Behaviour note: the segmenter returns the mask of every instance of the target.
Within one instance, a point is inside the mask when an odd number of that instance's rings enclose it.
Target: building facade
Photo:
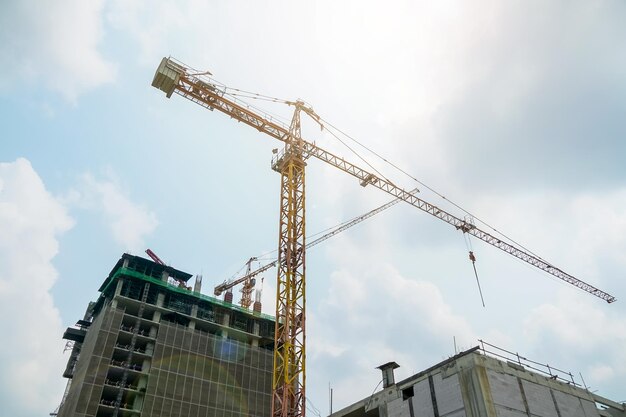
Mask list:
[[[85,318],[78,321],[76,328],[68,328],[63,336],[74,344],[64,376],[68,378],[68,387],[58,411],[58,417],[80,416],[109,417],[133,416],[138,417],[182,416],[187,417],[266,417],[270,416],[274,321],[272,317],[250,311],[199,293],[199,282],[194,289],[186,285],[192,275],[136,256],[123,254],[100,288],[100,298],[89,305]]]
[[[500,360],[505,356],[498,353],[499,359],[488,354],[476,347],[455,356],[398,383],[393,380],[393,369],[399,367],[394,361],[380,366],[383,373],[383,390],[334,413],[329,417],[626,417],[625,406],[595,394],[576,383],[570,373],[563,374],[548,367],[544,373],[537,362],[522,363],[519,356],[506,360]]]

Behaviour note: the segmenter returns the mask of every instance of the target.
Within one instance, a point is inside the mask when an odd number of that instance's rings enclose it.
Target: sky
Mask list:
[[[207,70],[228,86],[279,98],[307,100],[319,115],[386,160],[349,141],[358,156],[307,119],[302,122],[305,138],[362,166],[361,157],[405,190],[420,186],[420,197],[464,217],[451,201],[570,274],[612,294],[619,300],[610,305],[477,240],[468,242],[453,227],[402,203],[311,249],[307,255],[307,394],[312,412],[328,413],[328,389],[332,386],[335,410],[370,395],[382,377],[374,367],[391,360],[400,363],[395,379],[405,378],[483,340],[582,377],[590,390],[616,401],[625,401],[626,359],[626,166],[626,3],[619,1],[391,1],[258,1],[64,0],[45,2],[8,0],[0,3],[0,112],[3,126],[0,145],[0,328],[5,337],[0,347],[0,401],[7,415],[26,417],[46,415],[59,405],[66,382],[61,376],[68,357],[61,333],[79,319],[105,277],[124,251],[139,255],[149,247],[173,267],[204,276],[204,292],[238,272],[249,257],[271,252],[277,247],[279,176],[269,168],[273,149],[281,144],[217,112],[210,112],[176,95],[170,99],[149,85],[161,57],[170,55],[197,69]],[[307,165],[307,231],[313,234],[388,202],[389,196],[313,159]],[[269,270],[263,281],[263,311],[273,314],[275,270]],[[467,250],[473,249],[486,306],[482,307]],[[289,107],[267,107],[288,120],[292,116]]]

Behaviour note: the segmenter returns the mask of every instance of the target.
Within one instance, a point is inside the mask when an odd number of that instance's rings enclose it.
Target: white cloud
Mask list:
[[[103,36],[101,13],[104,1],[63,0],[51,2],[41,2],[33,0],[0,3],[0,55],[5,63],[0,70],[0,88],[12,89],[25,82],[39,84],[58,92],[71,101],[76,100],[77,96],[104,83],[112,82],[116,74],[116,67],[106,60],[98,49]]]
[[[604,381],[609,381],[615,377],[616,372],[614,368],[608,365],[604,364],[600,364],[598,365],[590,366],[588,371],[592,381],[597,381],[601,383],[606,382]]]
[[[60,315],[49,292],[57,278],[57,272],[51,262],[59,250],[58,237],[73,226],[73,222],[62,205],[50,194],[28,160],[19,159],[11,163],[0,163],[0,228],[2,235],[0,242],[0,332],[4,336],[0,348],[0,357],[2,372],[0,376],[0,399],[3,414],[15,416],[46,415],[55,409],[62,397],[63,383],[59,373],[67,359],[62,356],[63,342],[60,337],[63,329]]]
[[[392,360],[398,362],[402,367],[397,373],[397,380],[432,365],[431,361],[453,354],[453,337],[462,346],[474,346],[477,339],[469,323],[445,301],[437,286],[427,280],[427,276],[404,276],[388,263],[382,249],[376,246],[365,248],[343,236],[329,244],[331,252],[336,254],[336,270],[332,272],[327,290],[315,309],[310,309],[308,317],[308,357],[311,362],[310,369],[316,369],[316,375],[309,378],[328,377],[336,388],[336,400],[338,404],[345,404],[370,394],[379,377],[379,371],[374,370],[375,366]],[[321,384],[313,382],[310,392],[318,398],[324,395],[318,391]]]
[[[127,194],[122,189],[118,180],[111,175],[102,180],[96,179],[91,173],[87,173],[82,176],[78,187],[67,194],[66,200],[73,205],[90,210],[94,210],[103,214],[108,227],[115,241],[128,251],[140,252],[145,249],[144,238],[155,230],[158,224],[156,214],[140,204],[133,202]]]
[[[559,352],[557,359],[566,365],[576,364],[583,376],[587,384],[595,388],[602,387],[619,386],[626,378],[626,320],[618,310],[608,308],[583,294],[562,293],[553,304],[543,304],[533,309],[524,323],[523,332],[528,341],[544,354]],[[624,395],[617,392],[600,392],[600,395]]]
[[[199,18],[203,15],[202,10],[208,6],[200,3],[193,7],[189,7],[189,2],[181,4],[177,3],[140,0],[131,2],[120,0],[114,0],[109,2],[106,13],[107,21],[115,28],[128,31],[131,36],[139,45],[139,59],[143,62],[155,66],[154,57],[170,53],[162,48],[167,45],[181,32],[188,30],[189,18]]]
[[[330,278],[329,295],[322,304],[325,312],[342,317],[342,324],[350,329],[345,331],[358,333],[371,328],[379,329],[378,337],[388,343],[393,349],[393,341],[402,343],[395,338],[405,328],[410,327],[416,332],[421,332],[439,343],[446,343],[456,336],[458,340],[468,343],[476,340],[468,323],[446,303],[436,285],[417,276],[407,277],[400,274],[395,268],[381,260],[380,262],[368,262],[368,268],[359,269],[352,264],[350,268],[343,268],[333,273]]]
[[[617,116],[624,105],[625,44],[622,40],[626,34],[626,27],[622,24],[626,10],[623,3],[598,1],[551,2],[549,6],[535,2],[486,2],[477,13],[475,4],[464,20],[472,21],[472,14],[478,14],[480,25],[466,35],[473,40],[459,68],[463,73],[461,87],[438,111],[437,133],[457,182],[504,190],[512,188],[592,189],[622,176],[622,164],[624,125]]]
[[[484,193],[475,200],[472,209],[502,230],[566,271],[600,288],[612,283],[613,288],[601,288],[609,292],[617,292],[624,286],[618,281],[612,280],[612,275],[626,266],[626,215],[624,209],[626,205],[626,188],[622,187],[609,190],[587,191],[577,193],[549,192],[538,190],[532,192]]]

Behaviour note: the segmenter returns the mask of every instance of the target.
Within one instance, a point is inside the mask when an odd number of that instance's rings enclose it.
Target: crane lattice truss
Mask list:
[[[305,408],[305,243],[305,163],[303,158],[300,119],[301,104],[297,103],[284,150],[273,163],[273,168],[281,174],[281,191],[279,233],[275,339],[273,376],[272,417],[304,417]]]
[[[272,417],[299,417],[305,415],[304,396],[305,375],[304,362],[305,317],[304,302],[305,297],[304,190],[304,160],[314,157],[355,177],[363,186],[371,185],[453,226],[458,230],[475,237],[576,287],[610,303],[616,300],[613,296],[564,272],[540,258],[494,236],[397,186],[385,178],[381,178],[305,140],[300,137],[300,111],[304,112],[318,120],[314,112],[299,102],[284,101],[296,108],[291,126],[287,127],[270,116],[238,100],[226,92],[226,88],[208,76],[170,58],[163,58],[151,85],[165,92],[169,99],[174,92],[210,110],[218,110],[233,118],[285,143],[285,147],[279,164],[275,165],[281,171],[281,202],[277,297],[275,354]]]
[[[256,257],[252,257],[247,261],[246,270],[246,275],[247,279],[243,280],[244,284],[241,289],[242,294],[241,298],[240,303],[243,308],[248,309],[252,302],[252,293],[254,288],[255,282],[250,275],[251,273],[251,266],[252,262],[256,260]],[[233,287],[232,285],[227,288],[229,289]]]

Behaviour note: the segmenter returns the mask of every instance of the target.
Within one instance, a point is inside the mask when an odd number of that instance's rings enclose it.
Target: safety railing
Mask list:
[[[486,355],[498,358],[503,359],[510,363],[514,363],[526,369],[530,369],[546,376],[554,380],[558,380],[570,384],[587,389],[586,385],[577,383],[572,373],[555,367],[548,364],[538,362],[525,357],[516,352],[512,352],[479,339],[480,345],[480,350]]]

